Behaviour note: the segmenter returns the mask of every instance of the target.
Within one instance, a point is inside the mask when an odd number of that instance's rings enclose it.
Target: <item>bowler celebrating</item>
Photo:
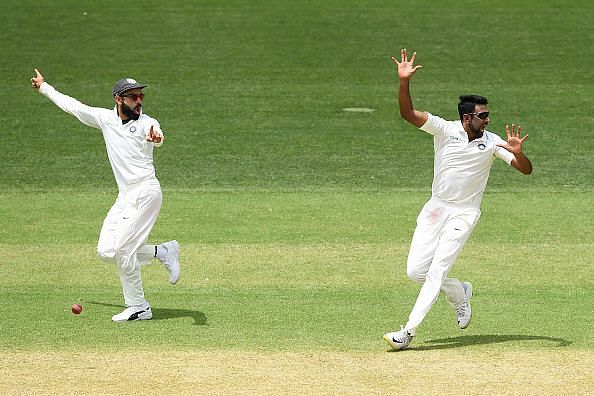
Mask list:
[[[158,245],[147,245],[148,237],[157,218],[162,204],[162,194],[159,182],[156,178],[153,163],[153,147],[161,146],[164,138],[159,123],[142,112],[142,105],[144,97],[142,90],[145,86],[130,78],[120,79],[114,86],[112,92],[116,105],[112,110],[87,106],[77,100],[59,92],[46,82],[39,71],[35,69],[36,76],[31,79],[32,87],[47,97],[63,110],[79,119],[84,124],[101,130],[103,135],[109,159],[119,191],[117,199],[105,218],[98,241],[98,255],[102,260],[116,264],[123,291],[126,310],[113,316],[112,320],[116,322],[152,319],[152,312],[149,304],[145,299],[141,276],[141,265],[149,264],[153,258],[160,260],[168,271],[170,284],[176,284],[180,276],[179,245],[175,240]]]
[[[470,300],[472,296],[472,284],[448,277],[449,272],[480,217],[480,204],[494,159],[499,158],[526,175],[532,173],[532,164],[523,152],[522,146],[528,135],[520,137],[521,126],[506,126],[507,142],[485,129],[489,122],[488,100],[484,97],[475,95],[460,96],[458,105],[459,121],[447,121],[437,116],[414,109],[410,94],[409,83],[412,77],[421,66],[415,65],[416,51],[409,60],[406,49],[401,49],[401,60],[391,57],[398,67],[399,88],[398,100],[401,117],[434,137],[434,175],[431,198],[424,206],[417,218],[417,225],[412,239],[407,262],[407,274],[410,279],[422,285],[417,299],[406,324],[401,330],[385,334],[384,339],[394,350],[405,349],[416,335],[417,329],[438,297],[440,290],[455,310],[459,327],[463,329],[469,325],[471,317]]]

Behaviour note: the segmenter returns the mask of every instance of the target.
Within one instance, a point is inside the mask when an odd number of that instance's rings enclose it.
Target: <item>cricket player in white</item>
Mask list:
[[[142,112],[142,104],[144,97],[142,90],[145,86],[132,79],[128,78],[117,81],[112,91],[116,106],[112,109],[91,107],[59,92],[46,82],[39,71],[35,68],[36,76],[31,79],[32,86],[55,103],[58,107],[77,118],[84,124],[101,130],[103,135],[109,159],[119,191],[117,200],[108,213],[102,227],[98,243],[98,255],[102,260],[116,264],[123,290],[126,309],[111,318],[116,322],[152,319],[152,312],[149,304],[145,299],[141,276],[141,266],[149,264],[153,258],[160,260],[169,272],[169,283],[176,284],[180,276],[179,245],[175,240],[158,245],[147,245],[148,237],[157,218],[162,204],[162,194],[159,182],[156,178],[153,163],[153,147],[161,146],[164,138],[159,123]]]
[[[515,125],[506,126],[507,142],[485,129],[489,122],[489,114],[486,97],[474,95],[461,96],[458,106],[460,121],[447,121],[431,114],[414,109],[410,94],[409,81],[421,65],[414,65],[416,51],[409,61],[406,49],[401,49],[401,60],[391,57],[398,67],[399,88],[398,97],[400,113],[404,119],[433,136],[434,140],[434,175],[431,198],[424,206],[417,219],[417,225],[412,240],[407,263],[407,275],[414,281],[422,285],[416,302],[409,316],[408,322],[401,330],[385,334],[384,338],[392,348],[397,350],[407,348],[424,318],[442,291],[455,310],[459,327],[463,329],[470,325],[471,309],[469,301],[472,296],[472,284],[446,277],[480,217],[480,204],[488,179],[491,167],[496,157],[501,159],[524,174],[532,173],[532,164],[522,151],[522,145],[528,136],[520,137],[520,125],[515,131]]]

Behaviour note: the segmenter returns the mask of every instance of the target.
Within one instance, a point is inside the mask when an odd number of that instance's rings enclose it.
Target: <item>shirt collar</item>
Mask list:
[[[118,124],[125,125],[129,124],[131,122],[138,121],[138,120],[134,120],[130,119],[130,120],[124,123],[120,117],[119,116],[117,109],[117,104],[113,109],[113,113],[114,117],[118,120]],[[142,117],[143,113],[142,108],[141,110],[139,119]]]
[[[487,137],[488,130],[487,132],[486,128],[482,136],[479,138],[474,139],[472,142],[487,142],[488,138]],[[464,135],[466,137],[466,141],[468,141],[469,140],[467,132],[464,129],[462,123],[462,121],[459,121],[459,127],[460,133]]]

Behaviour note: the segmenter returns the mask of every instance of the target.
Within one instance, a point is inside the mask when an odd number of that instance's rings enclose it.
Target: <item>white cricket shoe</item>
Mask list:
[[[112,321],[117,322],[123,322],[139,320],[150,320],[152,317],[152,312],[150,306],[145,308],[141,308],[133,306],[127,308],[119,314],[112,316]]]
[[[163,245],[167,250],[167,254],[161,261],[164,265],[169,273],[169,283],[174,285],[178,282],[181,273],[181,269],[179,261],[180,249],[179,243],[175,240],[163,243]]]
[[[462,285],[464,289],[465,296],[464,301],[460,307],[456,309],[456,314],[459,328],[463,329],[467,328],[470,323],[471,317],[471,311],[470,300],[473,294],[472,287],[471,283],[467,282],[463,282]]]
[[[393,332],[387,333],[383,336],[384,340],[395,350],[402,350],[407,348],[412,340],[414,336],[409,333],[401,325],[401,330]]]

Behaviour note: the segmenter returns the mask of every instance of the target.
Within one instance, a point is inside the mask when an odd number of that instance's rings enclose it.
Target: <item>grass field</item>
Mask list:
[[[5,0],[0,5],[3,57],[0,79],[5,114],[0,130],[4,138],[0,181],[0,394],[591,394],[594,390],[594,281],[592,184],[594,139],[591,95],[594,29],[583,21],[594,9],[587,1],[452,1],[448,3],[355,1],[150,1],[137,4],[61,0],[49,3]],[[405,323],[419,288],[406,278],[405,261],[417,213],[430,195],[433,150],[431,139],[400,119],[395,104],[394,68],[388,58],[403,47],[416,50],[422,67],[411,86],[417,108],[455,119],[457,95],[470,92],[490,97],[491,129],[501,135],[506,123],[519,122],[530,136],[525,148],[535,167],[529,178],[497,162],[483,201],[481,220],[451,274],[474,284],[473,321],[467,331],[458,330],[452,310],[441,297],[427,317],[409,351],[390,353],[381,336]],[[144,109],[159,120],[167,136],[165,145],[155,152],[155,162],[164,193],[164,206],[151,238],[155,242],[176,238],[182,245],[183,274],[178,286],[167,285],[165,269],[156,265],[143,269],[144,287],[154,313],[153,321],[116,325],[109,320],[124,304],[115,269],[96,259],[95,246],[101,224],[117,193],[100,134],[67,115],[30,88],[29,79],[37,66],[54,87],[93,106],[112,107],[111,86],[122,76],[131,75],[148,85]],[[342,110],[351,107],[372,108],[372,113],[353,113]],[[85,307],[76,317],[68,309],[76,301]],[[142,384],[139,389],[127,386],[131,379]]]

